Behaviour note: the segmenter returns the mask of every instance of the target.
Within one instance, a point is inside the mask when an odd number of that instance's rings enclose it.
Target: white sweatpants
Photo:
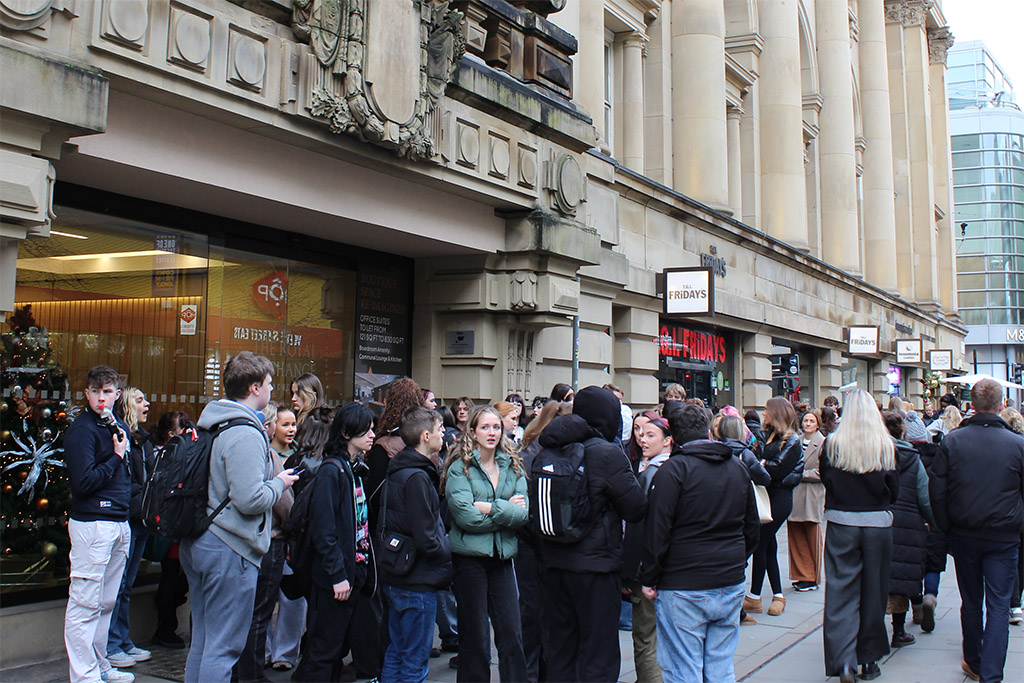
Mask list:
[[[106,658],[106,648],[109,625],[129,553],[130,541],[130,527],[128,522],[99,521],[87,522],[72,520],[68,524],[71,543],[70,561],[71,566],[69,598],[65,619],[64,638],[69,661],[70,683],[98,683],[101,679],[101,673],[111,668]]]

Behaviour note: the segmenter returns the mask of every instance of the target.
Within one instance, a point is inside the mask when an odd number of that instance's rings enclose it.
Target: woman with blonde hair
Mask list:
[[[937,442],[951,431],[959,426],[963,419],[962,413],[956,406],[948,405],[943,411],[938,419],[934,420],[927,428],[928,437]]]
[[[772,479],[767,488],[771,505],[772,521],[761,526],[759,543],[753,556],[751,588],[744,600],[743,610],[748,613],[759,613],[763,612],[761,596],[764,578],[768,576],[773,596],[767,614],[771,616],[782,615],[786,602],[783,592],[777,555],[778,547],[776,535],[791,513],[793,506],[793,490],[801,481],[804,463],[802,455],[800,436],[797,432],[797,415],[790,401],[782,397],[773,397],[766,402],[763,424],[767,437],[761,453],[762,463]]]
[[[306,416],[310,414],[315,408],[326,406],[325,392],[322,383],[316,375],[309,373],[305,373],[294,379],[291,385],[292,396],[291,401],[296,417],[297,424],[301,425]]]
[[[522,406],[506,401],[499,401],[492,406],[498,411],[501,416],[504,428],[506,433],[513,442],[517,444],[521,443],[523,435],[523,428],[519,426],[519,420],[522,410]]]
[[[452,587],[456,597],[459,634],[458,682],[490,681],[490,625],[493,627],[498,656],[499,677],[502,682],[527,680],[516,581],[512,560],[518,550],[516,530],[528,521],[526,473],[516,447],[507,434],[500,414],[493,406],[476,406],[470,413],[465,430],[459,435],[442,468],[441,488],[452,516],[452,526],[449,534],[454,572]]]
[[[884,619],[888,597],[892,544],[892,506],[898,495],[895,445],[870,394],[857,388],[847,396],[841,425],[828,439],[818,468],[825,488],[825,517],[828,523],[825,544],[825,564],[826,586],[823,628],[825,670],[827,676],[839,676],[842,683],[853,683],[856,679],[856,665],[861,665],[861,679],[870,680],[880,676],[877,660],[889,653],[889,641]]]

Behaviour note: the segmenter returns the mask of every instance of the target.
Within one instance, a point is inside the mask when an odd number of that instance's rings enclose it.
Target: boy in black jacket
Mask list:
[[[760,524],[748,471],[727,444],[709,440],[709,412],[698,406],[687,404],[666,411],[676,449],[655,475],[649,491],[643,561],[640,576],[645,596],[655,601],[658,627],[658,660],[665,682],[701,680],[734,681],[733,658],[738,643],[739,615],[744,596],[745,564],[758,542]]]
[[[399,432],[407,447],[395,455],[389,464],[378,522],[386,545],[389,534],[401,534],[411,538],[415,551],[414,562],[407,572],[399,573],[388,567],[386,547],[381,549],[380,576],[390,603],[389,624],[390,643],[387,648],[381,679],[384,683],[416,683],[425,680],[428,673],[436,610],[436,591],[449,585],[453,575],[450,546],[440,514],[439,477],[434,461],[443,444],[441,417],[434,411],[416,407],[402,417]]]
[[[96,366],[88,372],[86,394],[88,407],[74,422],[65,435],[65,453],[72,496],[72,510],[69,524],[71,569],[68,607],[66,611],[64,632],[71,681],[133,681],[135,676],[112,668],[106,657],[107,638],[110,621],[127,560],[130,542],[129,511],[131,495],[131,477],[127,455],[129,451],[128,428],[110,412],[120,394],[118,372],[107,366]]]

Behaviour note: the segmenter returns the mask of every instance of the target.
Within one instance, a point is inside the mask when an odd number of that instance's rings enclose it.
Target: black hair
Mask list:
[[[550,394],[551,400],[564,401],[569,394],[574,394],[572,387],[570,385],[563,383],[558,383],[553,386]]]
[[[443,427],[450,429],[457,429],[456,421],[453,413],[450,407],[442,404],[435,410],[441,415]]]
[[[348,444],[351,439],[362,435],[372,429],[374,424],[374,417],[369,408],[359,402],[354,402],[343,405],[337,412],[331,423],[325,453],[329,456],[349,460]]]
[[[710,425],[709,412],[706,408],[692,404],[679,402],[668,402],[664,411],[671,430],[673,439],[676,445],[681,445],[691,441],[708,438]]]

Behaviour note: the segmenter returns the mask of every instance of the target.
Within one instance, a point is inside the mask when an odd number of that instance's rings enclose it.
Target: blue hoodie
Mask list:
[[[72,494],[72,507],[71,518],[77,521],[128,521],[131,497],[131,479],[127,457],[123,459],[115,454],[111,432],[100,423],[100,417],[88,407],[73,423],[65,435],[64,442],[65,457]],[[115,418],[126,434],[130,431],[121,419]]]

